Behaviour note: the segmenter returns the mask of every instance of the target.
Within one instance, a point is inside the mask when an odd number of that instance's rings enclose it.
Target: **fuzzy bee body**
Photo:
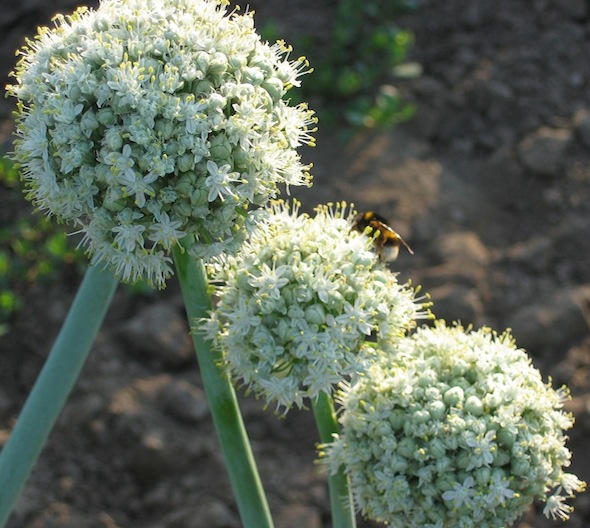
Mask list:
[[[407,249],[410,254],[414,254],[412,250],[402,237],[387,224],[387,220],[380,215],[372,211],[362,213],[358,213],[353,220],[353,228],[362,233],[368,228],[372,229],[370,233],[374,238],[374,244],[376,252],[382,261],[389,262],[397,259],[401,244]]]

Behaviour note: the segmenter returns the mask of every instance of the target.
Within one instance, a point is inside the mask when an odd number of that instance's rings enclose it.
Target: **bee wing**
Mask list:
[[[407,249],[409,253],[413,255],[414,253],[412,249],[410,247],[405,241],[398,233],[388,226],[383,224],[381,229],[385,228],[387,231],[387,237],[396,240],[398,247],[400,243]]]
[[[408,251],[410,254],[414,255],[414,253],[413,251],[408,244],[404,241],[402,237],[398,235],[399,240]]]

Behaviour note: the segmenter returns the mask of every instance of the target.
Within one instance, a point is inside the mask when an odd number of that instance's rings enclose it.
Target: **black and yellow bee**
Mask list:
[[[380,215],[372,211],[362,213],[358,213],[353,220],[353,228],[362,233],[369,227],[371,230],[371,234],[374,238],[374,244],[376,252],[381,260],[387,262],[393,261],[398,257],[400,245],[404,246],[410,254],[415,254],[407,243],[403,240],[401,236],[388,225],[386,219]]]

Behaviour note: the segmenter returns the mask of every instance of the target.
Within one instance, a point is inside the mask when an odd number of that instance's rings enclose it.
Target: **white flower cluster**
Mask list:
[[[497,335],[486,329],[468,332],[458,326],[450,327],[438,322],[434,328],[420,328],[410,337],[399,340],[391,353],[382,355],[369,369],[368,374],[339,392],[343,409],[341,416],[342,431],[332,444],[324,446],[324,459],[333,473],[342,467],[349,476],[357,505],[368,517],[400,528],[449,527],[502,528],[515,519],[538,497],[546,502],[545,515],[566,519],[572,508],[563,501],[586,486],[576,476],[562,471],[571,458],[563,431],[573,426],[573,418],[560,408],[568,394],[565,389],[555,390],[544,383],[525,352],[516,348],[509,334]]]
[[[353,211],[344,204],[317,207],[315,217],[299,213],[297,203],[291,210],[287,204],[279,203],[270,208],[268,218],[260,224],[238,255],[218,260],[212,268],[212,281],[223,283],[216,292],[218,303],[210,318],[205,323],[206,334],[223,352],[228,370],[257,393],[287,410],[294,405],[303,406],[305,397],[314,399],[322,392],[331,393],[332,387],[347,377],[355,377],[366,369],[368,359],[379,343],[397,341],[424,311],[415,301],[413,290],[398,283],[396,276],[385,267],[371,249],[372,238],[352,230]]]
[[[226,14],[224,0],[104,0],[96,11],[80,9],[68,17],[58,17],[55,29],[42,28],[34,41],[29,41],[15,70],[16,84],[8,87],[8,93],[19,98],[14,159],[23,167],[29,197],[39,208],[63,221],[77,224],[84,235],[83,242],[94,262],[107,261],[124,280],[146,279],[160,286],[171,273],[169,253],[180,238],[193,256],[200,257],[235,249],[245,237],[248,205],[262,205],[277,194],[277,184],[296,185],[309,184],[308,167],[301,164],[296,147],[313,141],[310,135],[315,119],[305,105],[291,107],[283,98],[287,90],[296,84],[306,65],[303,59],[288,61],[289,49],[281,42],[269,47],[254,31],[252,15]]]

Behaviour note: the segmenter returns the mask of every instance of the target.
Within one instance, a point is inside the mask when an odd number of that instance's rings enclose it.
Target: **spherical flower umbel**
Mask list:
[[[218,304],[205,324],[206,335],[222,350],[229,372],[267,400],[286,410],[293,406],[304,406],[304,398],[315,398],[322,392],[330,393],[333,386],[347,377],[356,376],[366,368],[367,361],[381,340],[394,341],[414,325],[415,318],[425,311],[416,301],[414,290],[398,283],[396,275],[387,269],[372,250],[372,238],[352,230],[353,212],[343,204],[317,207],[315,217],[299,213],[297,204],[290,210],[287,204],[277,204],[269,210],[269,216],[253,231],[249,240],[237,255],[217,260],[212,267],[212,280],[221,284],[217,289]]]
[[[468,332],[458,326],[450,328],[439,322],[434,328],[420,328],[411,337],[398,340],[391,353],[383,354],[356,383],[343,388],[339,395],[343,409],[340,416],[341,433],[332,444],[323,447],[324,459],[332,472],[342,467],[349,476],[357,507],[368,517],[400,528],[455,527],[502,528],[514,520],[537,498],[546,502],[545,514],[554,518],[567,518],[572,508],[563,501],[586,487],[576,476],[563,470],[569,463],[571,454],[565,446],[564,431],[572,426],[573,418],[561,409],[567,389],[555,390],[544,383],[525,352],[516,348],[509,334],[498,335],[487,329]]]
[[[15,70],[16,83],[7,90],[19,99],[14,159],[22,166],[29,197],[39,208],[63,221],[77,225],[83,234],[82,243],[94,260],[110,263],[123,280],[146,279],[161,286],[171,272],[169,252],[181,239],[192,255],[202,258],[236,248],[245,237],[249,204],[262,205],[277,194],[277,186],[309,184],[308,166],[302,164],[295,148],[311,141],[314,118],[305,105],[290,106],[283,96],[307,67],[303,59],[289,60],[289,48],[280,42],[272,46],[262,42],[253,27],[252,14],[225,13],[225,0],[104,0],[96,11],[80,9],[67,17],[58,16],[55,29],[41,29],[35,40],[29,41]]]

